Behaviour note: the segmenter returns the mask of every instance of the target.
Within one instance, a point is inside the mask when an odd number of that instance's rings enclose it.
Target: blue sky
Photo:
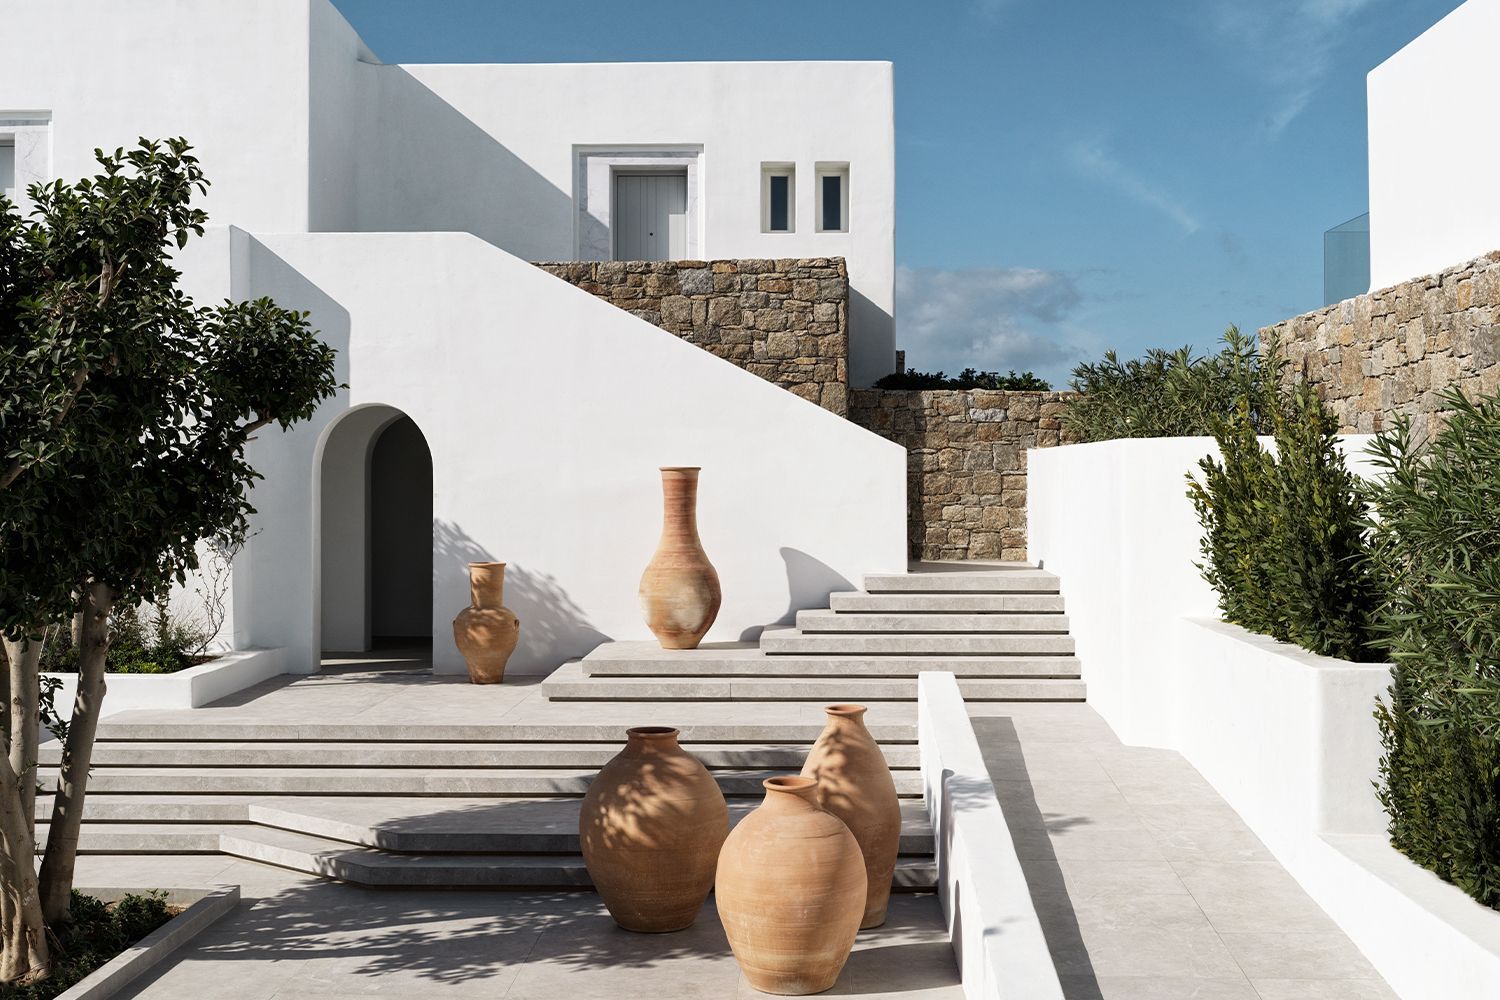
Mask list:
[[[1112,348],[1129,355],[1154,346],[1211,346],[1231,322],[1249,330],[1321,306],[1322,231],[1366,210],[1365,73],[1458,5],[1454,0],[766,0],[750,5],[656,0],[634,4],[443,0],[334,0],[380,58],[388,62],[617,61],[715,59],[889,59],[896,65],[898,341],[911,365],[926,369],[1033,369],[1061,386],[1072,366]]]

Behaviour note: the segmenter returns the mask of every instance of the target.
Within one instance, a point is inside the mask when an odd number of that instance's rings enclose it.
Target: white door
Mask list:
[[[617,173],[613,219],[616,260],[677,260],[686,258],[686,173]]]

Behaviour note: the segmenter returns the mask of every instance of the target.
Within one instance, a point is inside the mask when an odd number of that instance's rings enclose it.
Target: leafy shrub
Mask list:
[[[1384,747],[1379,795],[1388,813],[1393,846],[1489,907],[1500,908],[1500,397],[1474,403],[1455,388],[1444,396],[1452,417],[1428,445],[1416,442],[1405,419],[1376,440],[1369,451],[1386,476],[1372,491],[1374,511],[1370,563],[1385,586],[1375,640],[1395,666],[1390,703],[1376,709]]]
[[[137,607],[125,605],[116,608],[111,615],[111,640],[106,668],[113,673],[150,674],[174,673],[202,662],[201,652],[209,638],[202,625],[173,616],[164,604],[153,606],[145,616]],[[77,672],[78,655],[67,630],[56,629],[48,634],[43,653],[42,671],[58,673]]]
[[[111,906],[74,890],[71,900],[71,922],[63,929],[55,946],[51,976],[44,980],[26,984],[0,984],[0,1000],[52,1000],[115,957],[127,948],[167,922],[173,915],[162,892],[153,892],[142,895],[127,895]]]
[[[1231,416],[1215,421],[1213,431],[1221,456],[1200,461],[1201,481],[1189,477],[1189,494],[1204,529],[1202,575],[1218,591],[1223,619],[1321,655],[1359,661],[1375,659],[1371,617],[1379,598],[1366,557],[1366,505],[1361,482],[1349,471],[1337,446],[1337,421],[1304,379],[1287,392],[1263,380],[1238,400]],[[1268,416],[1276,446],[1274,455],[1262,446],[1255,432]]]
[[[1222,339],[1223,347],[1217,354],[1197,358],[1187,346],[1171,352],[1159,349],[1148,351],[1145,357],[1122,362],[1111,350],[1100,363],[1079,365],[1074,371],[1069,387],[1077,394],[1062,413],[1063,428],[1076,440],[1087,442],[1127,438],[1208,435],[1216,424],[1233,414],[1241,399],[1258,403],[1279,380],[1282,365],[1273,345],[1263,356],[1252,339],[1231,325]],[[1248,414],[1256,430],[1264,434],[1269,428],[1269,418],[1255,405]]]
[[[1004,375],[994,372],[983,372],[967,367],[956,377],[950,378],[943,372],[928,373],[920,372],[914,368],[908,368],[905,373],[895,373],[886,376],[875,383],[875,388],[901,390],[940,390],[945,389],[966,390],[970,389],[1028,391],[1049,391],[1052,385],[1029,371],[1019,374],[1012,370]]]

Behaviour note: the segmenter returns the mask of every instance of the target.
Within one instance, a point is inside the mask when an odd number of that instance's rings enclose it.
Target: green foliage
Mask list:
[[[1378,658],[1370,647],[1377,593],[1366,558],[1365,502],[1359,480],[1349,471],[1337,446],[1337,421],[1304,379],[1288,392],[1265,380],[1249,385],[1228,417],[1214,421],[1213,431],[1221,456],[1200,461],[1201,481],[1189,477],[1189,494],[1204,530],[1201,544],[1203,577],[1218,591],[1223,619],[1320,654],[1359,662]],[[1256,430],[1268,420],[1276,445],[1274,455],[1260,444]]]
[[[117,605],[110,617],[111,639],[107,657],[107,670],[112,673],[153,674],[175,673],[203,661],[199,654],[208,639],[202,626],[174,617],[164,602],[153,607],[145,614],[134,605]],[[78,655],[68,632],[58,629],[43,648],[41,668],[44,672],[69,673],[78,671]]]
[[[972,389],[1026,391],[1048,391],[1052,388],[1049,383],[1029,371],[1019,374],[1012,370],[1003,375],[996,372],[983,372],[970,368],[964,369],[958,376],[950,378],[942,371],[931,373],[921,372],[914,368],[908,368],[906,372],[887,375],[875,383],[876,388],[898,390],[941,390],[945,389],[966,390]]]
[[[1216,354],[1198,358],[1188,346],[1170,352],[1159,349],[1148,351],[1145,357],[1122,362],[1111,350],[1100,363],[1079,365],[1074,371],[1069,387],[1078,395],[1069,402],[1061,417],[1064,430],[1074,439],[1085,442],[1130,438],[1208,435],[1244,400],[1256,401],[1248,415],[1258,433],[1269,431],[1269,414],[1262,413],[1258,404],[1279,379],[1282,366],[1273,344],[1264,356],[1253,341],[1231,325],[1222,338],[1223,348]]]
[[[26,984],[0,984],[0,1000],[51,1000],[64,992],[172,918],[164,893],[153,892],[142,895],[128,895],[111,905],[74,891],[71,902],[71,921],[61,931],[55,944],[51,976],[43,980]]]
[[[332,350],[318,340],[304,316],[266,300],[199,307],[180,291],[170,255],[202,231],[207,216],[190,202],[208,183],[184,139],[97,154],[102,173],[76,182],[32,186],[35,211],[22,220],[9,203],[0,204],[0,432],[0,627],[9,635],[68,618],[84,581],[106,582],[124,604],[156,600],[197,565],[197,543],[205,537],[243,538],[250,509],[245,489],[256,476],[243,454],[253,430],[274,423],[284,428],[305,417],[336,388]]]
[[[1443,399],[1452,416],[1429,444],[1417,442],[1406,419],[1372,443],[1370,452],[1385,476],[1373,489],[1371,565],[1384,584],[1376,641],[1395,667],[1390,702],[1377,710],[1384,748],[1379,795],[1390,817],[1391,842],[1399,850],[1489,907],[1500,908],[1500,397],[1473,402],[1455,388]]]

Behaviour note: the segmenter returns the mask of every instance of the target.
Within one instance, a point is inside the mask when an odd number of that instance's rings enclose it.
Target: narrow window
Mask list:
[[[848,188],[848,168],[847,164],[829,165],[820,164],[818,168],[817,185],[817,202],[818,232],[848,232],[849,193]]]
[[[762,164],[762,230],[768,233],[789,233],[795,230],[795,167],[790,164],[769,164]]]
[[[15,157],[15,147],[13,141],[5,140],[0,140],[0,193],[12,202],[16,200]]]

